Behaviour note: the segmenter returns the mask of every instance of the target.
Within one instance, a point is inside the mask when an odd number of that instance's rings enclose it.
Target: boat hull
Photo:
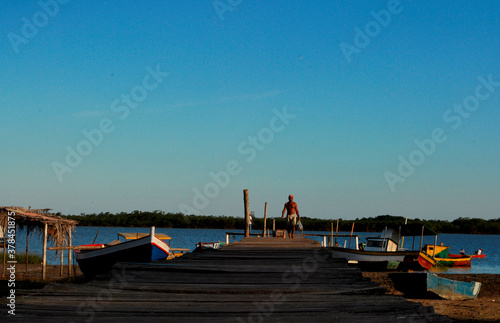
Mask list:
[[[389,265],[391,269],[396,262],[401,266],[405,267],[409,267],[417,263],[419,255],[419,251],[390,251],[386,252],[382,251],[378,252],[374,251],[369,251],[349,249],[337,247],[328,247],[333,258],[341,258],[345,259],[349,262],[357,262],[362,270],[387,270]]]
[[[436,257],[433,258],[437,261],[438,265],[449,267],[470,267],[471,265],[471,258],[467,256],[464,256],[460,257],[448,257],[444,258]]]
[[[170,253],[170,248],[166,243],[153,236],[146,236],[146,237],[109,246],[98,249],[90,250],[80,249],[75,250],[75,257],[82,272],[87,277],[92,277],[110,272],[114,264],[118,262],[128,262],[145,263],[167,258]]]
[[[485,258],[485,254],[480,254],[482,255],[465,255],[466,257],[475,258]],[[448,257],[455,258],[459,258],[464,257],[464,255],[450,254],[448,254]]]
[[[419,254],[418,261],[419,265],[424,269],[430,269],[435,266],[437,262],[436,261],[434,258],[424,252],[420,252]]]
[[[217,250],[220,248],[221,244],[220,242],[208,242],[206,243],[202,242],[198,242],[200,243],[196,244],[196,247],[194,251],[199,252],[197,251],[213,250]]]
[[[396,289],[404,293],[406,296],[414,298],[441,298],[451,300],[471,300],[476,298],[480,290],[481,283],[477,282],[465,282],[438,277],[437,275],[428,273],[391,273],[389,276],[393,282]]]

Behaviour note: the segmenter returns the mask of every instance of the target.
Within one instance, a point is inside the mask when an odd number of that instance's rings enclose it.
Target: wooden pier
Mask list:
[[[190,253],[169,261],[147,264],[117,264],[112,274],[105,279],[77,284],[51,284],[38,291],[16,291],[16,318],[40,322],[68,321],[79,322],[127,322],[131,321],[194,322],[421,322],[452,322],[446,317],[435,314],[431,307],[425,307],[418,303],[410,302],[399,296],[385,295],[382,287],[362,277],[361,271],[356,267],[348,266],[344,260],[332,258],[327,249],[310,239],[299,237],[294,239],[249,237],[218,250]]]

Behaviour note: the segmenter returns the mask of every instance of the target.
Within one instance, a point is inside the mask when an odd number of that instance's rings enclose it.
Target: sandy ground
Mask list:
[[[481,289],[478,296],[475,300],[460,301],[456,301],[436,299],[409,299],[410,301],[419,302],[426,306],[432,306],[436,313],[448,316],[455,322],[500,322],[500,275],[490,274],[438,274],[440,277],[468,282],[473,281],[481,282]],[[387,289],[387,294],[404,295],[400,292],[395,290],[387,272],[364,272],[363,276],[371,279]]]
[[[466,281],[477,281],[482,283],[480,292],[476,300],[460,301],[455,301],[435,299],[409,299],[410,301],[419,302],[426,306],[432,306],[436,313],[448,316],[455,322],[500,322],[500,275],[488,274],[439,274],[437,275],[445,278]],[[44,284],[41,279],[42,272],[41,265],[29,265],[26,271],[25,264],[16,264],[16,287],[21,289],[42,288]],[[68,266],[64,266],[62,279],[61,276],[60,266],[48,266],[46,276],[46,281],[83,281],[84,279],[77,265],[73,266],[76,276],[68,277]],[[376,282],[387,289],[387,294],[402,295],[402,293],[394,289],[392,282],[388,277],[388,272],[364,272],[363,276]],[[4,265],[0,264],[0,297],[7,295],[7,282],[9,279],[9,273],[7,269],[6,276],[2,277]]]
[[[20,282],[25,281],[42,281],[42,268],[41,264],[29,264],[27,268],[25,264],[17,263],[15,267],[16,280]],[[68,272],[69,270],[67,264],[63,268],[62,277],[61,274],[61,267],[57,265],[48,265],[46,275],[46,281],[56,281],[62,279],[69,279]],[[3,271],[3,264],[0,264],[0,279],[9,279],[9,264],[7,264],[6,277],[2,277]],[[76,270],[76,276],[83,276],[77,265],[73,265],[73,274]]]

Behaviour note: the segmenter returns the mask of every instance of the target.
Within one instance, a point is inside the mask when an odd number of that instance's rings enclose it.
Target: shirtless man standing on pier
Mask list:
[[[290,238],[294,238],[295,228],[297,220],[296,215],[297,215],[299,221],[300,221],[300,217],[298,207],[297,209],[297,205],[293,200],[293,195],[289,195],[288,199],[290,200],[286,203],[285,202],[284,208],[282,212],[282,218],[283,218],[285,214],[285,210],[287,213],[287,230],[289,237]]]

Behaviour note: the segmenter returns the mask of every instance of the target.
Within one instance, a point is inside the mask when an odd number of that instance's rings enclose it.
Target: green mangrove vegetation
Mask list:
[[[41,264],[43,260],[42,256],[37,254],[28,254],[28,258],[25,253],[16,253],[15,256],[15,262],[16,260],[18,264],[24,264],[28,261],[28,264]],[[4,256],[2,251],[1,253],[0,251],[0,260],[2,260]],[[11,260],[13,260],[8,258],[9,256],[10,255],[6,254],[7,259]]]
[[[70,215],[62,216],[69,219],[77,220],[79,226],[122,227],[147,227],[152,226],[168,228],[228,229],[244,229],[244,217],[203,215],[187,215],[180,213],[167,213],[163,211],[141,211],[137,210],[129,213],[123,212],[115,214],[109,213]],[[353,223],[355,232],[381,232],[386,226],[395,227],[404,225],[406,220],[408,225],[423,224],[438,233],[486,234],[500,234],[500,218],[488,220],[476,218],[461,217],[452,221],[441,220],[409,219],[400,216],[380,215],[375,217],[359,218],[352,220],[339,219],[339,231],[351,231]],[[338,219],[322,219],[302,217],[302,222],[306,231],[330,231],[333,223],[335,231]],[[274,219],[277,229],[284,229],[286,225],[285,219],[278,218],[267,218],[267,228],[271,228]],[[254,231],[263,229],[263,218],[254,216],[252,229]]]

